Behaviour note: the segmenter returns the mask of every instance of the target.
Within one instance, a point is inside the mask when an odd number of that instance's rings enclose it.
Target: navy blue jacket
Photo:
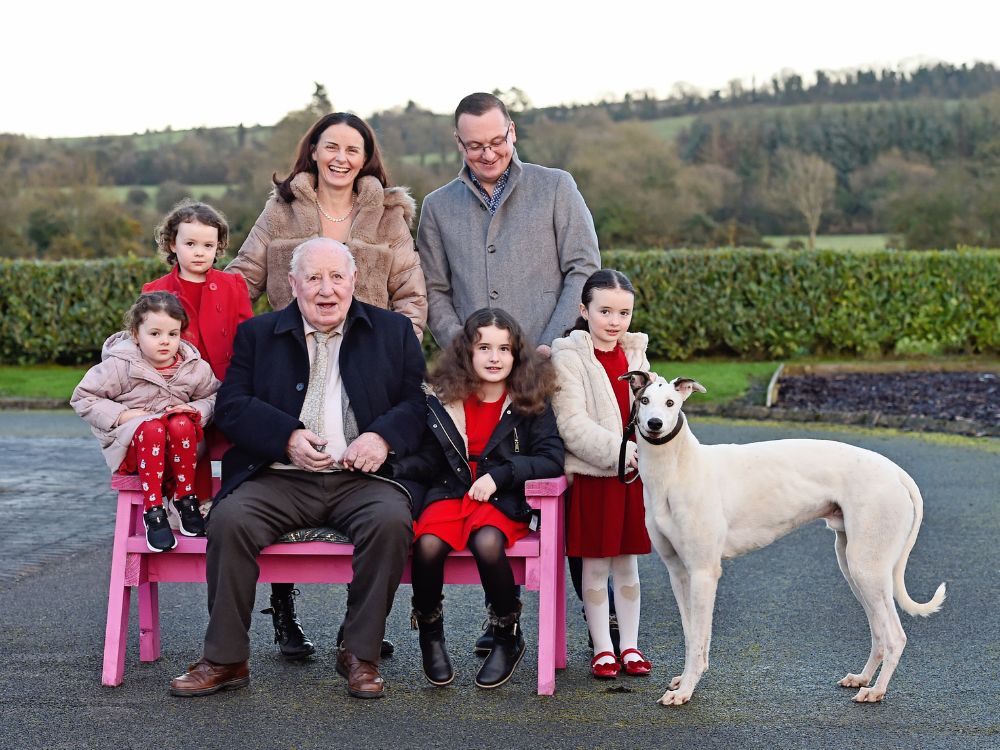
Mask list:
[[[233,445],[222,460],[222,486],[215,500],[221,500],[247,479],[274,462],[290,462],[285,450],[292,432],[305,426],[299,419],[309,377],[310,366],[301,313],[295,300],[286,308],[244,321],[237,329],[232,360],[216,399],[215,422]],[[425,370],[423,354],[407,317],[366,304],[355,299],[348,310],[339,357],[341,375],[360,433],[375,432],[385,439],[397,458],[417,450],[424,430],[425,404],[421,385]]]
[[[526,480],[562,476],[565,451],[551,406],[539,415],[523,414],[509,405],[504,410],[482,453],[476,457],[478,475],[489,474],[498,487],[489,502],[510,518],[526,522],[532,514],[523,494]],[[472,485],[472,476],[464,438],[438,398],[428,394],[424,443],[418,452],[392,464],[393,477],[404,482],[418,482],[427,488],[422,497],[413,492],[413,516],[417,519],[426,507],[437,500],[463,497]]]

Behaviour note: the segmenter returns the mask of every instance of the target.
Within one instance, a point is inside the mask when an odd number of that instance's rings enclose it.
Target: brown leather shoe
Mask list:
[[[183,697],[204,696],[223,690],[231,690],[246,687],[250,681],[248,661],[234,664],[216,664],[203,658],[189,666],[186,673],[171,680],[170,694]]]
[[[348,694],[358,698],[379,698],[384,695],[385,684],[379,673],[377,664],[357,658],[345,648],[341,648],[337,655],[336,668],[337,672],[348,679]]]

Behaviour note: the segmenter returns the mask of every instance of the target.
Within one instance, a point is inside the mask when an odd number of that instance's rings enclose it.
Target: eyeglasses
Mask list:
[[[481,155],[488,149],[495,152],[506,143],[513,123],[510,122],[504,136],[493,139],[485,145],[476,143],[466,144],[455,132],[455,137],[466,153],[471,156],[475,157]]]

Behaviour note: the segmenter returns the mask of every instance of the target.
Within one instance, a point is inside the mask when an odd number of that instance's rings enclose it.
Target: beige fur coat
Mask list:
[[[593,476],[610,476],[616,474],[621,440],[623,418],[606,372],[596,357],[591,336],[587,331],[574,330],[568,336],[554,340],[552,347],[552,361],[556,369],[559,387],[552,400],[559,430],[566,447],[565,472],[570,477],[578,473]],[[629,370],[649,370],[649,363],[645,353],[649,337],[642,333],[625,333],[620,342],[626,356]],[[629,461],[635,452],[635,443],[630,443],[625,457]]]
[[[357,211],[347,243],[357,262],[358,278],[354,296],[364,302],[401,313],[410,319],[417,336],[421,339],[427,316],[426,285],[410,229],[417,206],[405,187],[384,188],[375,177],[367,176],[358,180]],[[272,309],[278,310],[288,305],[292,298],[288,275],[292,251],[305,240],[320,235],[321,227],[313,175],[302,171],[292,179],[291,187],[297,199],[288,204],[274,192],[235,258],[227,267],[227,271],[240,273],[246,280],[252,299],[257,299],[265,290]]]

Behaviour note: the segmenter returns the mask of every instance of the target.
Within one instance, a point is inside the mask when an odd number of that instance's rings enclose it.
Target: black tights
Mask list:
[[[505,552],[507,538],[498,528],[490,526],[485,526],[473,532],[469,538],[468,547],[476,562],[484,590],[496,614],[501,617],[513,612],[516,607],[516,598],[514,576]],[[445,559],[452,550],[451,546],[435,535],[425,534],[418,539],[414,546],[412,562],[412,583],[415,609],[423,613],[429,613],[435,609],[442,595]]]

